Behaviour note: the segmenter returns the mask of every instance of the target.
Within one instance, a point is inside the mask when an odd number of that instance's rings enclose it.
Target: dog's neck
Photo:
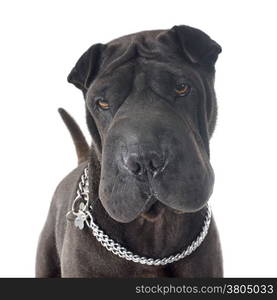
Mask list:
[[[130,250],[143,256],[149,257],[160,258],[182,251],[187,246],[197,237],[202,228],[206,212],[205,208],[195,213],[177,214],[166,207],[163,214],[152,221],[147,220],[147,218],[141,216],[129,223],[120,223],[112,219],[107,213],[99,200],[95,203],[94,210],[94,217],[97,223],[110,237],[126,247]]]

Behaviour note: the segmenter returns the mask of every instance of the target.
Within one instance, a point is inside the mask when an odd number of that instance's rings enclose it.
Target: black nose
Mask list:
[[[148,172],[153,176],[162,171],[164,167],[164,160],[159,154],[155,153],[148,153],[142,156],[140,156],[136,153],[130,153],[125,159],[125,164],[127,169],[133,174],[139,176],[144,174]]]

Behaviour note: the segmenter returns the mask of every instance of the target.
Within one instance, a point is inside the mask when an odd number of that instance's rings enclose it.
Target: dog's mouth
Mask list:
[[[176,214],[180,214],[184,213],[178,210],[172,209],[171,208],[166,206],[159,201],[155,196],[151,196],[151,198],[150,198],[145,206],[145,207],[140,215],[144,220],[151,222],[155,222],[162,218],[166,211],[167,210],[169,210]]]
[[[151,222],[155,222],[162,217],[165,211],[165,206],[162,204],[156,199],[156,200],[151,201],[149,205],[148,203],[145,208],[141,214],[140,215],[141,217],[147,221]]]

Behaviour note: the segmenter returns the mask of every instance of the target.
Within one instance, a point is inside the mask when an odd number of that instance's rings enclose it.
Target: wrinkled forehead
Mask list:
[[[197,68],[186,62],[182,54],[179,50],[178,45],[165,44],[158,39],[164,31],[158,30],[156,31],[150,31],[129,35],[112,41],[108,43],[103,54],[101,66],[98,76],[98,81],[116,77],[125,73],[137,73],[146,72],[151,76],[158,78],[164,75],[174,75],[178,78],[189,78],[194,81],[201,79]]]
[[[160,35],[166,31],[163,30],[155,30],[151,31],[144,31],[124,36],[113,40],[106,44],[108,46],[107,47],[106,51],[109,56],[119,56],[123,55],[126,51],[128,49],[136,48],[136,50],[142,54],[143,54],[143,49],[146,53],[153,51],[157,48]]]
[[[124,36],[120,38],[113,40],[107,44],[104,52],[102,58],[102,67],[107,73],[127,62],[136,58],[143,58],[151,60],[163,61],[170,60],[178,61],[181,60],[181,56],[179,56],[177,51],[178,47],[164,42],[161,38],[161,34],[165,32],[164,30],[157,30],[153,31],[146,31]]]

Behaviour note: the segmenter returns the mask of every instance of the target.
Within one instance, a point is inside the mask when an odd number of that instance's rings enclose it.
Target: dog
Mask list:
[[[215,128],[217,113],[217,104],[214,88],[215,64],[222,47],[201,30],[180,24],[168,30],[145,31],[124,36],[105,44],[94,44],[80,58],[68,76],[68,81],[82,91],[85,101],[87,125],[93,142],[89,147],[79,127],[65,110],[59,110],[73,137],[79,160],[78,167],[62,180],[55,191],[46,222],[39,239],[36,262],[36,277],[183,277],[187,278],[206,277],[223,277],[222,253],[219,236],[213,216],[207,217],[207,203],[213,191],[214,174],[210,161],[209,142]],[[93,209],[89,215],[102,230],[95,239],[96,227],[87,219],[89,211],[84,212],[84,202],[77,212],[73,209],[76,193],[82,183],[81,178],[88,164],[88,190],[80,192],[93,201]],[[196,239],[200,233],[206,236]]]

